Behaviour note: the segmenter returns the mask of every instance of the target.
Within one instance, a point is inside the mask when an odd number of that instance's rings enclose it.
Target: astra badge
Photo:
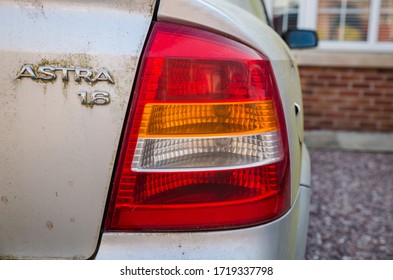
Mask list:
[[[98,71],[95,71],[89,68],[75,67],[64,67],[48,65],[50,66],[35,66],[26,64],[21,69],[16,78],[16,79],[29,78],[38,81],[53,81],[57,79],[57,76],[61,76],[62,81],[66,84],[73,75],[75,82],[79,83],[83,80],[86,82],[93,84],[97,82],[107,82],[110,84],[114,84],[114,80],[107,69],[103,68]],[[84,106],[91,107],[97,105],[108,105],[111,101],[111,94],[105,91],[97,90],[92,92],[82,91],[77,94],[81,100],[81,104]]]
[[[70,72],[74,74],[74,80],[79,83],[83,80],[90,83],[95,83],[101,81],[105,81],[111,84],[114,84],[114,81],[109,72],[109,71],[103,68],[96,72],[89,68],[75,67],[69,67],[47,66],[40,66],[37,68],[30,65],[24,65],[18,74],[16,79],[29,78],[34,80],[51,81],[56,80],[58,75],[61,75],[63,82],[69,81]]]

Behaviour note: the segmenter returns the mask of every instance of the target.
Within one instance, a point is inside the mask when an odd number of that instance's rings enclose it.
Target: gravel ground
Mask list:
[[[312,196],[308,242],[305,259],[393,259],[393,154],[351,152],[315,149],[310,150],[312,166]]]

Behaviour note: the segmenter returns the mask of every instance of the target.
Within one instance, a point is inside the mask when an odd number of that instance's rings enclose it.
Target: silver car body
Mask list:
[[[295,105],[302,106],[300,83],[296,65],[285,43],[268,25],[260,2],[256,0],[243,1],[207,0],[161,0],[158,4],[154,1],[108,1],[46,0],[41,2],[33,1],[0,1],[0,26],[5,27],[0,29],[0,86],[1,90],[0,113],[0,258],[37,259],[122,259],[126,258],[141,259],[196,259],[303,258],[305,249],[310,191],[310,164],[307,150],[303,142],[303,121],[301,112],[296,114]],[[263,53],[270,59],[276,78],[284,108],[290,146],[292,195],[292,207],[284,216],[272,222],[254,227],[234,230],[173,233],[114,233],[102,232],[105,209],[122,131],[140,56],[154,15],[160,21],[181,23],[213,31],[235,39]],[[56,70],[57,78],[49,81],[33,79],[28,77],[17,78],[23,65],[30,65],[36,71],[45,64],[74,69],[68,72],[68,81],[62,80],[63,70]],[[103,106],[82,106],[80,92],[92,93],[97,91],[110,93],[110,104]],[[77,68],[89,69],[96,73],[103,69],[107,70],[114,83],[105,81],[89,82],[83,79],[76,81]]]

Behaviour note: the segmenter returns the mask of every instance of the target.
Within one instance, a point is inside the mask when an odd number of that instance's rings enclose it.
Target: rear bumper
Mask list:
[[[298,194],[292,207],[283,217],[264,225],[242,229],[205,232],[169,233],[104,233],[101,242],[99,249],[95,257],[97,259],[303,259],[305,251],[308,223],[310,196],[311,192],[308,187],[300,186]]]

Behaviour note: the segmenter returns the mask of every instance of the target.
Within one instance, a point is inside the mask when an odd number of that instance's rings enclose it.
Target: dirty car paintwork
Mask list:
[[[0,258],[58,258],[81,259],[89,258],[96,249],[118,144],[138,61],[152,18],[154,1],[118,1],[114,4],[110,1],[1,1],[0,6],[0,26],[7,26],[0,29],[0,86],[1,90],[0,109]],[[22,66],[28,64],[41,66],[49,64],[54,66],[69,67],[82,67],[92,69],[108,69],[116,84],[104,82],[89,83],[82,79],[79,83],[72,78],[65,82],[60,78],[51,81],[35,80],[28,78],[16,79]],[[85,91],[90,93],[96,90],[111,93],[111,103],[104,106],[87,107],[82,105],[78,93]]]

